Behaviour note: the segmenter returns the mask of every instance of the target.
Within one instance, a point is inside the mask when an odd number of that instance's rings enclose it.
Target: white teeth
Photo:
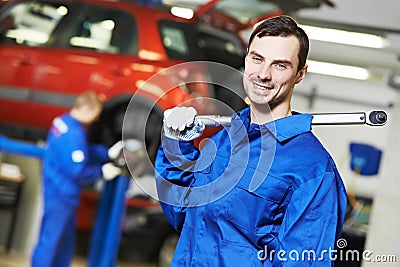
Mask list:
[[[267,88],[263,86],[257,85],[259,84],[254,84],[255,86],[256,87],[261,90],[266,90]]]

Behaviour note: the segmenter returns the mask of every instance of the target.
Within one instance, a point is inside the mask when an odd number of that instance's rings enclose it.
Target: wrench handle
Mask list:
[[[372,126],[382,126],[386,124],[387,120],[387,115],[385,111],[374,110],[367,112],[341,113],[313,113],[312,125],[349,125],[366,124]],[[207,127],[217,127],[221,126],[225,127],[230,126],[231,122],[231,116],[209,115],[202,115],[200,116],[196,116],[196,120],[198,120],[202,123]]]

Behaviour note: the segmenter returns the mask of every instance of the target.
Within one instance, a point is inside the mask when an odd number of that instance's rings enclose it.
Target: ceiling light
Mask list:
[[[192,19],[194,16],[194,11],[192,9],[179,7],[172,7],[171,9],[171,13],[175,16],[187,19]]]
[[[308,72],[326,75],[361,80],[367,80],[370,75],[368,70],[364,68],[346,65],[342,65],[338,64],[322,62],[307,60],[308,68]]]
[[[321,41],[337,43],[351,45],[367,47],[374,48],[382,48],[387,46],[387,42],[385,38],[381,36],[376,35],[357,32],[353,32],[341,30],[326,28],[321,28],[313,26],[300,25],[308,35],[309,39]]]

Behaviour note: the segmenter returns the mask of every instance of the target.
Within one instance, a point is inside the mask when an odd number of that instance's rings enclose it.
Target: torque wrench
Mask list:
[[[387,120],[387,116],[386,112],[382,111],[377,111],[373,110],[368,112],[344,113],[320,113],[312,114],[313,116],[312,125],[336,125],[357,124],[366,124],[372,126],[382,126],[386,124]]]
[[[342,113],[313,113],[312,125],[343,125],[362,124],[366,124],[372,126],[382,126],[386,124],[387,120],[387,115],[385,111],[377,110],[374,110],[366,112]],[[200,116],[196,116],[196,120],[198,120],[202,123],[207,127],[230,126],[231,122],[231,116],[209,115],[202,115]]]

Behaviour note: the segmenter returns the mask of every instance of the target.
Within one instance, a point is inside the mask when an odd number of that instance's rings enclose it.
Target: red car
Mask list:
[[[87,89],[95,90],[106,104],[101,119],[103,133],[96,132],[101,140],[110,144],[120,137],[123,115],[132,95],[150,77],[159,71],[182,62],[201,59],[195,34],[194,26],[190,21],[173,16],[167,12],[160,11],[125,2],[93,0],[77,1],[19,1],[3,8],[0,19],[0,120],[2,132],[14,136],[29,138],[43,138],[48,129],[53,118],[69,109],[76,95]],[[187,91],[176,89],[167,93],[161,98],[163,91],[147,90],[142,96],[141,108],[146,113],[156,101],[160,110],[175,106],[183,101],[199,95],[209,97],[213,88],[196,83]],[[174,79],[184,80],[192,75],[207,75],[203,67],[192,65],[193,69],[187,69],[184,77],[167,77],[162,81],[164,85]],[[157,113],[159,121],[161,115]]]

